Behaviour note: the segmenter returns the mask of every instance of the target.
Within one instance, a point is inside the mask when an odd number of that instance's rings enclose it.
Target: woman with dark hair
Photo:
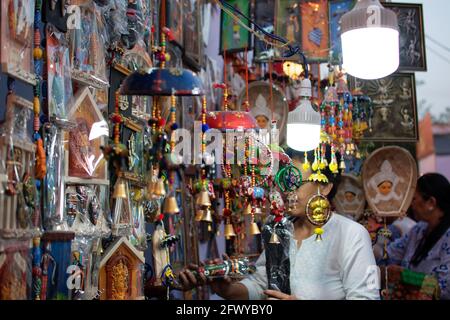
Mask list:
[[[408,269],[412,271],[433,275],[437,278],[441,292],[441,299],[450,299],[450,275],[449,271],[450,265],[450,182],[443,176],[436,173],[429,173],[420,177],[417,182],[417,186],[411,207],[415,218],[418,222],[408,234],[392,243],[387,247],[388,263],[388,269]]]
[[[294,166],[301,170],[303,177],[303,183],[295,192],[297,196],[297,206],[289,212],[289,218],[293,223],[293,232],[288,240],[289,246],[283,250],[287,250],[289,262],[289,288],[283,292],[277,285],[269,287],[266,256],[268,248],[261,254],[256,263],[256,272],[247,276],[243,281],[233,283],[231,279],[207,280],[203,275],[200,280],[195,278],[191,271],[197,267],[188,268],[180,273],[180,279],[184,290],[188,290],[194,287],[209,282],[212,290],[225,299],[242,299],[319,300],[370,299],[379,299],[379,292],[377,286],[379,279],[369,234],[363,226],[339,214],[332,212],[330,216],[320,228],[307,218],[307,209],[312,201],[320,192],[327,207],[334,196],[339,182],[339,173],[333,174],[327,165],[319,171],[312,171],[310,166],[303,166],[301,161],[295,155],[291,154]],[[323,241],[316,241],[319,234]],[[331,159],[329,149],[326,158]],[[307,158],[314,158],[313,152]]]

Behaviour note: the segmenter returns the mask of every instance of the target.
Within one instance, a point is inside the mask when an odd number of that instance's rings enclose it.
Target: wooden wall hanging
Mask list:
[[[4,0],[1,4],[1,68],[4,73],[33,85],[36,83],[36,77],[34,72],[33,53],[33,38],[34,16],[35,0]]]
[[[100,147],[105,144],[105,140],[108,135],[108,125],[98,107],[88,87],[86,87],[78,92],[75,98],[74,105],[68,116],[69,120],[76,123],[76,127],[67,133],[66,162],[66,173],[65,182],[70,183],[95,184],[104,184],[109,185],[107,166]]]
[[[145,262],[143,254],[136,249],[125,237],[120,237],[112,244],[104,254],[100,262],[99,287],[101,293],[100,300],[138,300],[143,299],[142,293],[143,289],[142,266]]]
[[[371,154],[365,161],[363,166],[362,173],[363,185],[367,202],[374,213],[379,216],[406,216],[406,212],[410,205],[415,191],[417,180],[417,165],[410,153],[406,149],[396,146],[391,146],[378,149]]]
[[[343,174],[336,194],[333,200],[333,204],[339,214],[346,215],[352,217],[355,221],[359,220],[364,212],[366,202],[363,188],[360,179],[351,174]]]

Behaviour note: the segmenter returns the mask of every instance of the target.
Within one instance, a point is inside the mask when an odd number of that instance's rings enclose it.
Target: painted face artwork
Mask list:
[[[352,192],[348,191],[346,191],[344,196],[345,196],[346,201],[349,202],[353,202],[355,198],[356,195]]]
[[[260,115],[256,117],[257,125],[258,123],[259,128],[263,129],[267,129],[268,125],[268,119],[267,117],[263,115]]]
[[[376,204],[383,201],[398,200],[402,199],[402,195],[396,193],[395,190],[398,183],[403,181],[403,178],[399,177],[393,170],[391,165],[387,159],[382,164],[379,172],[370,179],[369,183],[376,192],[377,193],[373,201]]]
[[[382,183],[378,185],[378,189],[381,194],[385,196],[389,194],[391,192],[392,188],[392,183],[389,181],[383,181]]]

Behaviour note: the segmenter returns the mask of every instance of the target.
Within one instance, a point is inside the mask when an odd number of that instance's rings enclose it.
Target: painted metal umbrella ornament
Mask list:
[[[124,95],[151,96],[170,96],[173,94],[176,96],[199,96],[204,94],[202,83],[197,74],[189,70],[178,68],[152,68],[147,71],[136,71],[129,75],[124,81],[121,87],[121,94]]]

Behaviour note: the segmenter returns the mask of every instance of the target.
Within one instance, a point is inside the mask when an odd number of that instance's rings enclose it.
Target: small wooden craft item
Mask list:
[[[417,179],[417,165],[410,153],[403,148],[396,146],[390,146],[378,149],[371,154],[364,163],[362,171],[363,186],[364,188],[366,199],[370,207],[377,216],[388,217],[388,216],[399,217],[405,216],[407,210],[411,203],[415,191]]]
[[[36,84],[36,77],[34,72],[33,51],[33,33],[34,15],[35,1],[31,0],[2,0],[1,5],[1,67],[2,71],[13,77],[24,81],[32,85]]]
[[[364,212],[366,202],[363,188],[360,179],[351,174],[342,174],[340,183],[335,196],[333,200],[333,204],[335,207],[337,212],[344,215],[348,215],[352,217],[355,221],[358,221]]]
[[[142,266],[145,262],[143,254],[136,249],[125,237],[120,237],[112,244],[104,254],[100,262],[99,287],[101,293],[100,300],[139,300],[143,299],[142,292],[142,276],[141,272]]]
[[[108,135],[108,128],[107,123],[96,104],[95,100],[88,87],[79,91],[75,98],[75,102],[68,115],[69,120],[77,125],[69,131],[67,142],[68,158],[66,172],[66,181],[74,183],[87,182],[90,184],[108,184],[106,163],[101,148],[105,143],[105,139]]]

